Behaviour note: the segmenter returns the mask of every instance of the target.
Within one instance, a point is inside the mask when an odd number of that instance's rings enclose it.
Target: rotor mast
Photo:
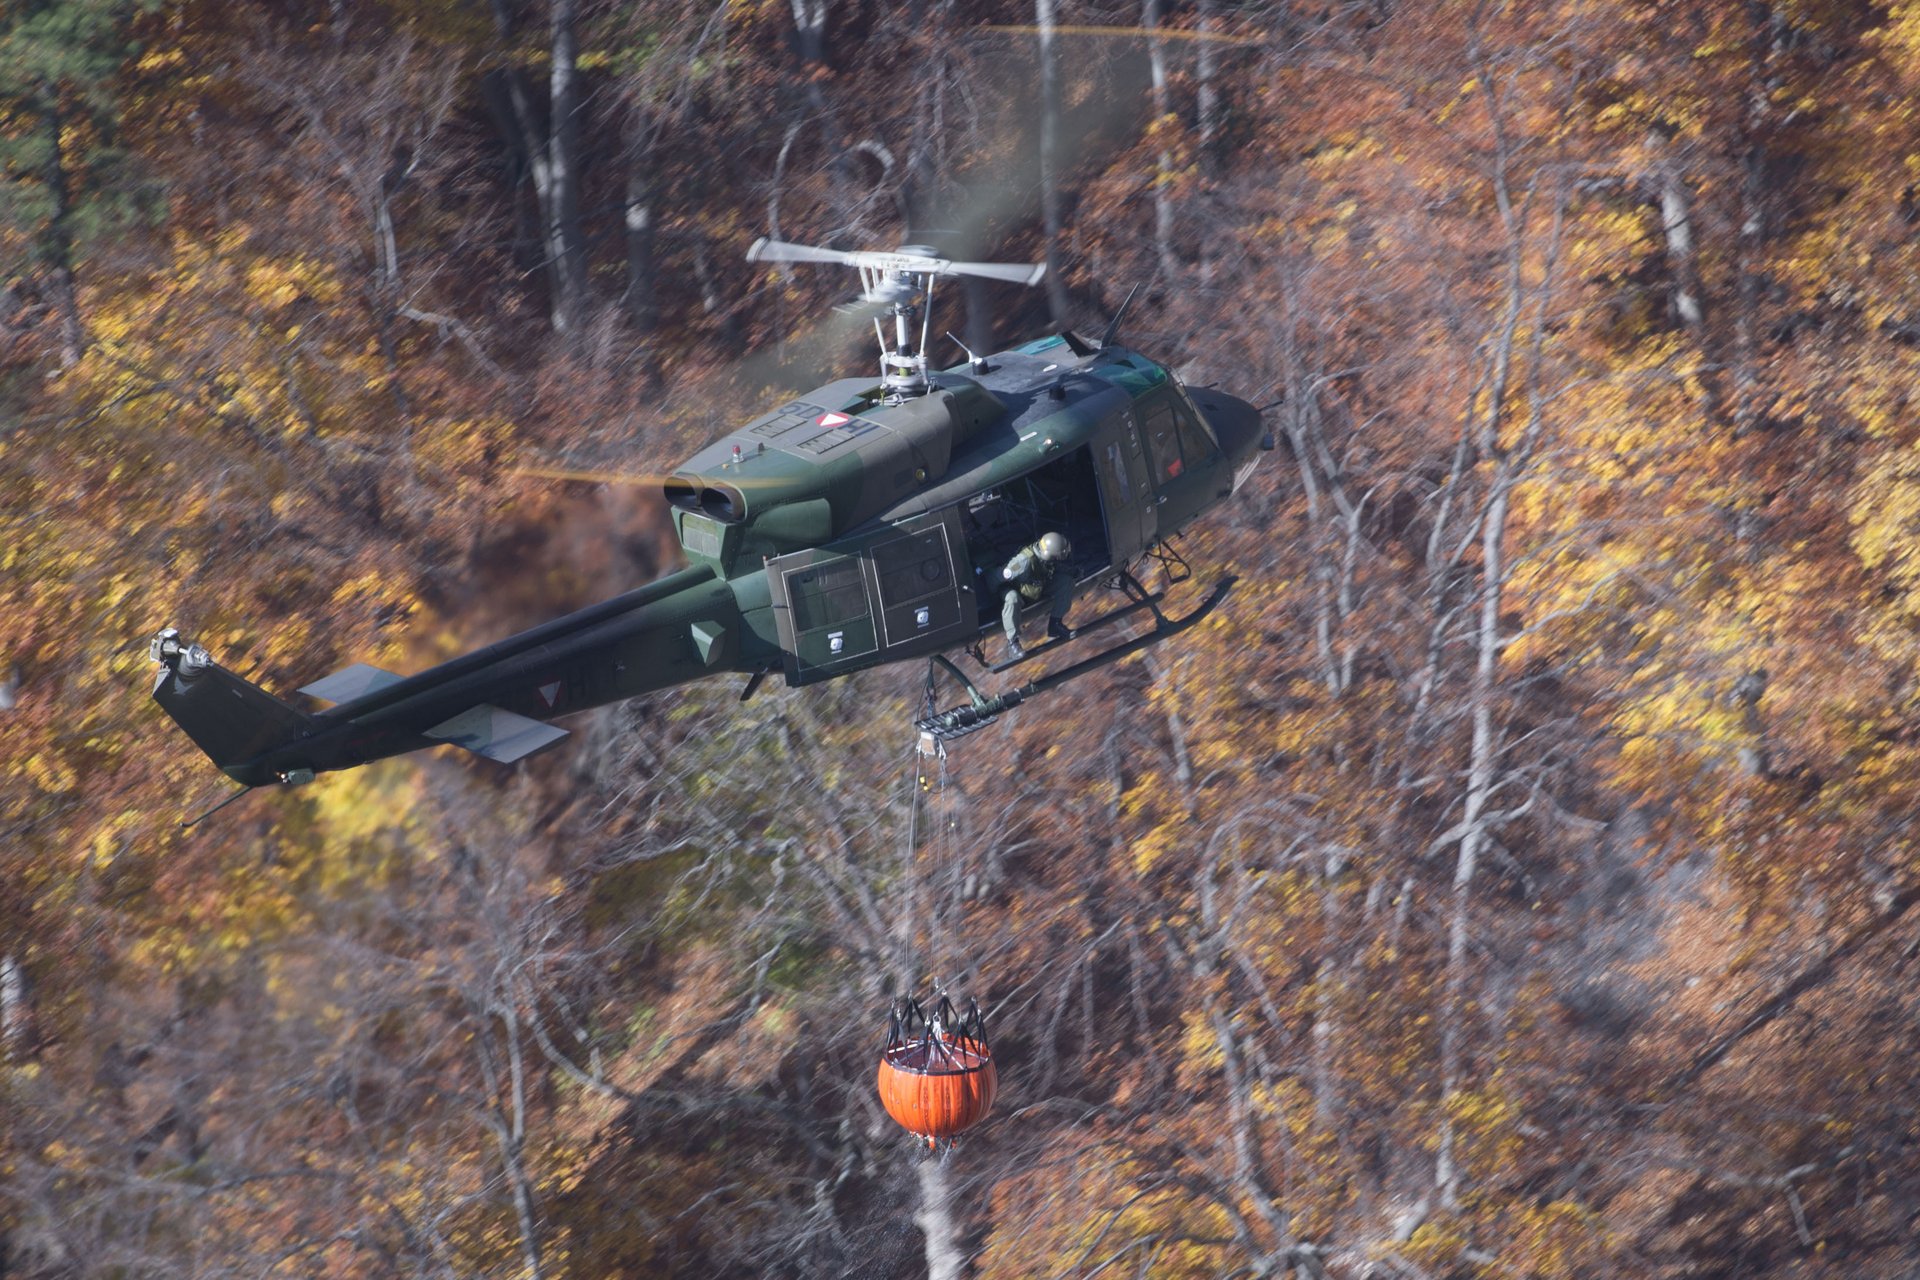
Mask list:
[[[895,403],[926,394],[932,387],[927,351],[934,283],[940,276],[971,276],[1031,286],[1042,280],[1045,264],[1013,264],[953,261],[939,257],[931,246],[905,245],[895,252],[848,252],[761,238],[748,251],[749,262],[811,262],[853,266],[859,271],[862,287],[860,302],[883,309],[873,320],[880,349],[881,381],[887,401]],[[882,315],[893,317],[893,341],[890,347]],[[918,343],[914,342],[912,327],[915,318],[921,322]]]

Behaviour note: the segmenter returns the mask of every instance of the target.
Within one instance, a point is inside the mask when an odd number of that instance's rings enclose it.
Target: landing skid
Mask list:
[[[931,658],[928,676],[930,707],[936,670],[945,670],[967,692],[968,703],[922,717],[914,723],[923,736],[939,744],[971,734],[1037,695],[1167,640],[1204,619],[1229,592],[1237,580],[1231,575],[1220,579],[1201,603],[1182,617],[1168,618],[1158,607],[1160,593],[1149,595],[1129,576],[1127,580],[1142,597],[1077,631],[1079,635],[1141,609],[1151,610],[1156,623],[1152,630],[1059,671],[992,697],[983,694],[952,661],[940,654]],[[1029,651],[1026,657],[1035,657],[1065,641],[1053,641]],[[996,672],[1018,664],[1023,658],[991,668]]]

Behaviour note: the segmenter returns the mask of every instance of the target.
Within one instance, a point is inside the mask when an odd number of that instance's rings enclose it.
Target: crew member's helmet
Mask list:
[[[1039,540],[1039,554],[1042,559],[1055,562],[1064,561],[1071,553],[1070,542],[1065,536],[1057,532],[1047,532]]]

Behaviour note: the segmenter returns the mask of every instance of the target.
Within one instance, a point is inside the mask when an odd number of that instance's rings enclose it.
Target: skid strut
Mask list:
[[[1199,605],[1181,617],[1169,618],[1157,608],[1159,595],[1145,596],[1076,632],[1081,633],[1143,608],[1152,610],[1156,626],[1150,631],[1061,670],[994,696],[986,695],[950,661],[940,654],[930,660],[929,681],[937,669],[944,670],[962,685],[969,702],[916,720],[915,728],[938,744],[976,731],[1035,696],[1164,641],[1204,619],[1230,591],[1236,580],[1231,575],[1218,581]],[[1036,648],[1036,655],[1053,644]]]
[[[1169,624],[1157,605],[1164,597],[1164,591],[1150,593],[1131,574],[1123,570],[1119,574],[1118,587],[1130,598],[1128,603],[1070,631],[1065,638],[1049,639],[1026,650],[1018,657],[1011,657],[994,664],[981,663],[993,673],[998,674],[1044,654],[1061,645],[1108,626],[1142,610],[1153,610],[1157,630]]]

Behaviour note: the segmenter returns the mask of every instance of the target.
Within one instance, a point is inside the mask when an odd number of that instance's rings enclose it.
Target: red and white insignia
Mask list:
[[[818,425],[825,427],[835,427],[851,421],[850,415],[837,412],[829,412],[820,416],[816,421]]]
[[[538,687],[538,691],[543,700],[549,708],[554,707],[562,686],[558,680]]]

